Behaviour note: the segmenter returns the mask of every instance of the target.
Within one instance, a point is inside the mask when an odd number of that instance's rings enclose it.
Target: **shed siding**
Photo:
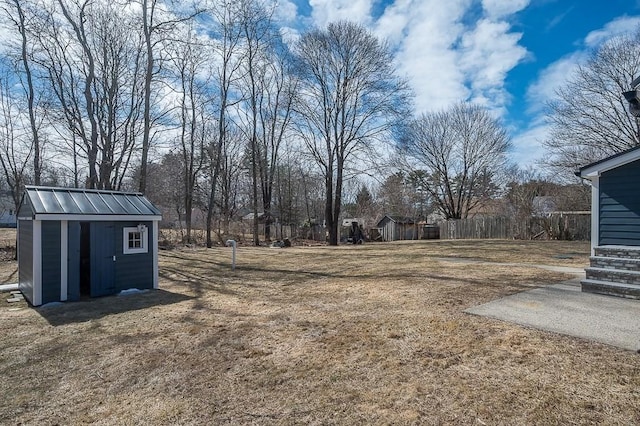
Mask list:
[[[115,274],[116,288],[117,292],[131,288],[146,289],[153,289],[153,243],[154,239],[152,222],[123,222],[118,224],[115,234],[115,245],[117,254],[117,258]],[[136,254],[123,254],[124,241],[123,240],[123,227],[134,227],[141,223],[147,225],[148,239],[148,252]]]
[[[67,300],[72,301],[79,300],[80,296],[80,222],[74,221],[68,222],[68,236],[67,279]]]
[[[23,201],[19,208],[18,215],[18,217],[26,218],[25,217],[31,218],[33,215],[33,211],[28,201],[27,201],[23,199]]]
[[[18,228],[19,237],[18,252],[19,274],[19,288],[23,295],[29,302],[33,303],[33,225],[33,221],[29,220],[20,220]]]
[[[61,259],[61,225],[59,221],[43,221],[41,227],[42,242],[41,246],[42,258],[42,304],[58,301],[60,301]]]
[[[599,244],[604,245],[621,245],[640,246],[640,194],[636,185],[640,180],[640,161],[635,161],[603,173],[600,178],[600,186],[599,207],[600,221]]]
[[[395,223],[388,217],[384,217],[378,225],[381,228],[382,240],[388,242],[394,240],[394,235]]]

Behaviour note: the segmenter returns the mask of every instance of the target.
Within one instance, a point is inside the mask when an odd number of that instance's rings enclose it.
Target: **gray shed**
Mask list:
[[[414,240],[418,238],[417,225],[415,220],[411,218],[385,215],[377,224],[382,240],[387,242],[401,240]]]
[[[18,253],[19,289],[33,306],[52,302],[77,300],[81,297],[93,297],[114,294],[129,288],[147,289],[158,288],[158,222],[162,219],[159,211],[143,194],[97,190],[27,186],[18,213]]]

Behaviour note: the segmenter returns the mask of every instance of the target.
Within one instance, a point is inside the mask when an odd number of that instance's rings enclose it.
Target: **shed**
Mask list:
[[[158,222],[162,219],[159,211],[143,194],[100,190],[26,186],[18,213],[18,253],[19,289],[30,303],[35,306],[52,302],[77,300],[81,297],[94,297],[113,294],[129,288],[150,289],[158,287]]]
[[[582,281],[582,290],[640,299],[640,146],[582,167],[576,174],[590,181],[592,189],[591,214],[591,246],[592,254],[590,266],[586,271],[586,279]]]
[[[417,226],[416,221],[410,218],[386,215],[376,224],[383,241],[410,240],[414,240],[418,238]]]

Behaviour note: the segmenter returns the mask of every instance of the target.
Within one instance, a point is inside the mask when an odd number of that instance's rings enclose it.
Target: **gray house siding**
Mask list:
[[[603,173],[600,178],[600,222],[599,245],[621,245],[640,246],[640,194],[637,190],[637,184],[640,180],[640,161],[635,161]]]
[[[33,245],[33,222],[30,220],[20,220],[18,228],[19,239],[18,252],[19,274],[19,289],[27,300],[31,302],[33,301],[33,259],[32,255]]]
[[[41,244],[42,260],[42,304],[58,301],[60,300],[61,290],[60,286],[61,278],[61,255],[60,251],[61,243],[61,225],[59,221],[43,221],[41,226],[42,246]]]

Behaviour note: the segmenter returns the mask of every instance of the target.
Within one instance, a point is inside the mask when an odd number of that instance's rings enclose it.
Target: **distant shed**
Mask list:
[[[159,211],[143,194],[98,190],[27,186],[18,213],[18,253],[19,289],[33,306],[59,301],[77,300],[82,296],[94,297],[113,294],[128,288],[149,289],[158,288],[158,222],[162,219]]]
[[[383,241],[412,240],[418,239],[418,233],[417,224],[415,220],[411,218],[386,215],[376,224]]]

